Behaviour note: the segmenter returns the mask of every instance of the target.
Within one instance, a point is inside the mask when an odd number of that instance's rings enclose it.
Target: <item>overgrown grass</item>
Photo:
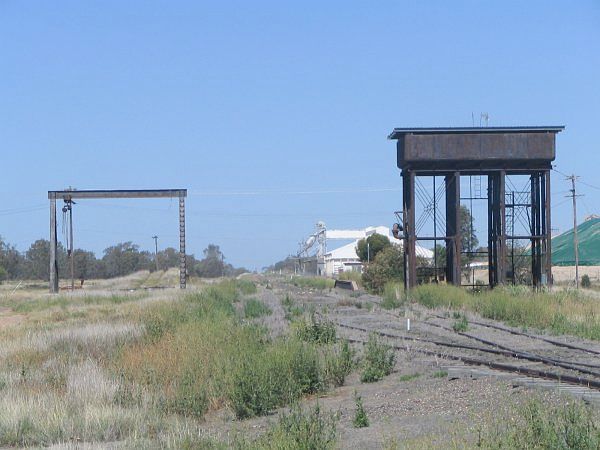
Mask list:
[[[349,271],[347,272],[343,272],[339,273],[338,278],[341,280],[347,280],[354,281],[356,282],[358,286],[362,286],[362,274],[359,272],[353,271]]]
[[[413,374],[406,374],[402,375],[399,377],[399,381],[404,382],[406,382],[411,381],[420,377],[422,375],[419,373],[415,373]]]
[[[504,421],[493,430],[482,437],[477,447],[493,449],[559,449],[588,450],[600,448],[600,429],[598,417],[591,409],[581,402],[570,402],[562,406],[556,406],[550,407],[539,400],[534,399],[525,404],[518,412],[516,420]]]
[[[272,338],[265,328],[245,321],[236,303],[253,291],[252,285],[227,280],[188,294],[136,303],[141,296],[45,296],[23,302],[22,311],[32,312],[25,325],[3,329],[0,353],[0,446],[47,446],[71,441],[99,443],[121,441],[138,448],[230,448],[202,435],[199,422],[210,409],[230,408],[240,418],[269,413],[276,408],[296,402],[303,395],[317,393],[342,384],[354,365],[354,354],[346,343],[339,343],[323,334],[317,341],[300,339],[296,334]],[[312,412],[295,412],[272,432],[275,442],[299,442],[299,447],[269,446],[269,442],[247,441],[247,448],[310,448],[303,445],[321,437],[310,435],[309,430],[325,429],[323,447],[333,441],[329,416]],[[265,312],[264,306],[247,299],[248,315],[255,316],[257,310]],[[55,314],[70,318],[68,322],[54,322]],[[99,303],[104,313],[89,314]],[[83,316],[71,317],[72,312],[81,312]],[[287,437],[282,430],[292,430]]]
[[[292,279],[292,284],[297,287],[317,289],[321,290],[326,289],[333,288],[335,283],[333,279],[321,277],[310,277],[294,276]]]
[[[235,283],[240,292],[244,295],[251,295],[256,294],[257,290],[256,284],[253,282],[249,280],[239,279],[241,280],[236,280]]]
[[[399,283],[387,283],[384,288],[384,293],[383,291],[382,298],[381,307],[385,309],[395,309],[399,307],[403,304],[403,289]]]
[[[51,309],[59,309],[64,310],[71,306],[114,304],[112,305],[128,302],[138,301],[148,296],[147,292],[136,292],[134,293],[129,293],[105,295],[97,295],[81,294],[77,293],[72,295],[55,295],[57,296],[46,295],[34,296],[25,300],[7,300],[1,301],[2,305],[10,307],[15,313],[28,313],[48,310]]]
[[[508,287],[495,289],[474,294],[458,287],[437,285],[421,285],[410,292],[411,298],[429,308],[446,307],[452,309],[473,311],[486,318],[502,321],[513,326],[533,328],[550,331],[555,334],[569,334],[600,341],[600,302],[593,298],[574,291],[562,291],[554,293],[542,292],[534,292],[527,288],[516,288]]]
[[[293,319],[301,317],[305,312],[305,308],[301,305],[296,304],[295,300],[293,299],[291,295],[286,293],[286,294],[281,301],[283,307],[285,312],[285,319],[289,321],[293,320]]]
[[[129,440],[124,448],[160,448],[177,450],[181,449],[216,450],[327,450],[337,448],[337,424],[339,417],[337,413],[323,411],[319,404],[303,410],[298,404],[294,404],[288,413],[280,415],[275,423],[268,428],[265,433],[257,437],[249,437],[235,432],[228,441],[222,441],[198,432],[193,432],[188,427],[180,430],[179,434],[159,435],[158,440],[138,439]]]
[[[234,304],[238,297],[238,290],[229,283],[210,287],[199,293],[187,296],[182,302],[160,304],[149,308],[142,318],[147,331],[147,339],[124,350],[119,364],[126,380],[151,392],[156,403],[166,412],[172,412],[186,416],[200,417],[208,410],[230,405],[238,418],[267,414],[276,408],[293,402],[303,395],[323,391],[327,386],[340,384],[332,374],[332,367],[345,366],[345,351],[334,351],[335,328],[324,323],[310,322],[296,334],[271,340],[264,328],[240,323],[236,316]],[[267,311],[265,305],[257,301],[248,300],[245,309],[245,316],[256,316]]]
[[[265,304],[261,301],[254,298],[250,298],[245,302],[244,307],[244,317],[248,319],[256,318],[272,314],[272,310]]]

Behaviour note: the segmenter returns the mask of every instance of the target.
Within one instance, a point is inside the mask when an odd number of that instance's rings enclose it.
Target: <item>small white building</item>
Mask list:
[[[390,228],[385,226],[378,226],[376,227],[370,227],[360,230],[326,230],[326,236],[327,240],[334,239],[353,239],[353,242],[327,252],[324,255],[322,266],[320,268],[321,274],[330,277],[336,276],[341,272],[346,272],[351,271],[362,272],[363,265],[357,255],[356,250],[358,241],[376,233],[387,237],[391,241],[393,245],[402,245],[402,240],[393,239]],[[427,249],[417,245],[416,252],[418,256],[429,259],[433,259],[433,251]]]

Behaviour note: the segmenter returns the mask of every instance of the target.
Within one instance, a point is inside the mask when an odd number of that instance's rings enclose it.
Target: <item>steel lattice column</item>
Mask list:
[[[185,230],[185,197],[180,195],[179,200],[179,223],[180,245],[180,286],[181,290],[186,288],[186,277],[187,273],[186,268]]]

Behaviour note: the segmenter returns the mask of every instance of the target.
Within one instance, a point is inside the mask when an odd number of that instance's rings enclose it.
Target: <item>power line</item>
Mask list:
[[[313,190],[281,190],[277,189],[271,190],[235,191],[188,191],[188,195],[203,196],[245,196],[268,195],[311,195],[334,194],[357,193],[369,193],[392,192],[400,192],[401,188],[350,188],[346,189],[343,188],[339,189]]]
[[[579,183],[594,189],[599,190],[600,190],[600,187],[596,186],[586,182],[579,180]],[[552,170],[563,176],[567,179],[570,179],[572,175],[568,175],[560,171],[555,168],[552,168]],[[577,178],[579,179],[580,177],[578,176]]]
[[[580,183],[585,185],[591,188],[598,190],[600,190],[600,187],[592,185],[583,181],[579,181]]]
[[[40,211],[44,209],[46,209],[46,205],[40,205],[38,206],[24,207],[7,209],[3,210],[0,210],[0,216],[5,216],[14,215],[32,212]]]

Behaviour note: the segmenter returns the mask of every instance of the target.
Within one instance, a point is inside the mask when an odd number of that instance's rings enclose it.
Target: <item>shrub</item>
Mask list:
[[[397,246],[392,245],[380,251],[375,258],[367,266],[363,272],[362,278],[365,289],[376,294],[381,294],[387,282],[400,281],[403,279],[403,255],[401,249]]]
[[[321,321],[317,321],[314,314],[312,314],[309,321],[305,320],[300,321],[297,325],[297,335],[302,341],[320,344],[329,344],[335,342],[336,338],[336,331],[335,324],[332,322],[327,320]]]
[[[289,339],[277,343],[263,351],[246,356],[238,365],[233,376],[233,383],[230,398],[236,417],[241,419],[270,413],[274,409],[297,399],[303,394],[310,393],[316,393],[324,388],[323,375],[317,352],[313,347],[293,339]]]
[[[244,306],[244,317],[248,319],[256,318],[267,315],[271,315],[272,311],[269,307],[259,300],[252,298],[247,300]]]
[[[355,399],[356,409],[355,415],[353,421],[353,426],[356,428],[363,428],[369,426],[369,420],[363,405],[361,396],[356,393],[356,390],[354,394]]]
[[[361,377],[361,382],[373,382],[378,381],[392,372],[395,362],[395,354],[393,349],[389,346],[379,342],[375,334],[371,334],[368,341],[365,346],[364,355],[364,365]]]
[[[582,276],[581,282],[581,286],[584,288],[590,288],[591,286],[591,282],[590,277],[586,274]]]
[[[468,330],[468,321],[465,315],[460,315],[459,313],[459,318],[455,321],[452,327],[455,332],[464,332]]]
[[[506,448],[591,450],[600,448],[600,429],[597,419],[590,408],[579,402],[574,402],[558,407],[550,407],[535,398],[520,409],[517,419],[502,423],[498,430],[482,438],[481,446],[485,448]]]
[[[343,385],[347,376],[352,372],[356,364],[355,357],[356,352],[350,347],[347,340],[343,340],[340,346],[327,355],[326,354],[325,367],[325,373],[326,381],[333,386],[338,387]]]
[[[281,416],[278,423],[273,430],[266,433],[263,437],[251,444],[251,448],[272,449],[325,450],[336,448],[336,442],[337,434],[336,429],[338,418],[336,414],[332,413],[323,413],[318,403],[315,407],[304,411],[297,405],[292,408],[289,414]]]

